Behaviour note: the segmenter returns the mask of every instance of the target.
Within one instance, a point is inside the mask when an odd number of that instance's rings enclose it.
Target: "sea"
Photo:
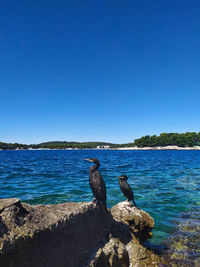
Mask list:
[[[128,182],[132,188],[137,206],[147,212],[154,218],[155,224],[151,243],[157,246],[161,245],[170,237],[176,235],[177,227],[184,226],[185,221],[190,224],[190,217],[192,222],[196,219],[193,231],[200,228],[200,151],[190,150],[185,151],[173,150],[166,151],[162,150],[158,151],[154,150],[147,151],[141,150],[46,150],[33,150],[4,151],[0,151],[0,198],[17,198],[32,205],[39,204],[54,204],[72,201],[78,202],[91,201],[93,197],[89,184],[89,168],[92,164],[82,159],[96,157],[99,159],[101,164],[99,170],[106,183],[107,191],[107,204],[109,208],[121,201],[126,200],[119,188],[117,175],[126,174],[128,177]]]

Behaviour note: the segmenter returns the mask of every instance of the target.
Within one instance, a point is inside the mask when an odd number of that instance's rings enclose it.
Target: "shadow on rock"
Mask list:
[[[149,214],[134,207],[128,202],[121,202],[113,207],[109,213],[105,213],[105,207],[91,202],[70,202],[54,205],[39,205],[31,206],[21,202],[17,199],[0,199],[0,227],[1,231],[0,240],[0,265],[6,267],[16,266],[21,267],[37,267],[44,266],[53,267],[57,266],[64,267],[78,267],[82,266],[99,267],[105,267],[154,266],[158,266],[165,263],[162,258],[143,246],[143,242],[152,236],[151,231],[154,225],[154,221]]]
[[[142,210],[136,208],[129,202],[125,201],[117,204],[111,210],[111,226],[107,240],[96,249],[97,252],[95,254],[89,265],[91,267],[103,267],[101,266],[109,267],[114,266],[112,267],[145,266],[169,266],[164,259],[156,254],[151,250],[147,248],[143,245],[143,242],[152,236],[152,229],[154,225],[154,221],[152,217],[147,213]]]
[[[8,232],[8,228],[6,226],[3,222],[1,216],[0,217],[0,238],[5,234]]]

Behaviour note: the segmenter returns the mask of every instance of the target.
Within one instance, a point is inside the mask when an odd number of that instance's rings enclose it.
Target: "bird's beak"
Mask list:
[[[121,176],[116,176],[117,178],[121,178]]]
[[[92,162],[90,159],[84,158],[83,160],[89,161]]]

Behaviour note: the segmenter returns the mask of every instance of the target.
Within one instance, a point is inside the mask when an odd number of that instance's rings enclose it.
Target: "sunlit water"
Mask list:
[[[107,189],[107,203],[109,208],[125,199],[118,186],[117,176],[121,174],[125,174],[129,177],[128,181],[132,188],[135,196],[135,201],[140,208],[150,213],[155,221],[154,236],[151,242],[158,245],[172,233],[174,228],[174,223],[182,219],[181,214],[199,211],[200,197],[200,151],[123,151],[101,150],[54,150],[40,151],[0,151],[0,198],[8,198],[15,197],[32,204],[54,204],[69,201],[91,201],[93,197],[88,182],[88,171],[91,164],[83,160],[83,158],[97,157],[101,162],[100,171],[106,183]]]

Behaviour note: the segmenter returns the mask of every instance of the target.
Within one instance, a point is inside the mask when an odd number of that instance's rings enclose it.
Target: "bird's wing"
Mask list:
[[[103,201],[104,203],[106,200],[106,187],[105,182],[102,177],[100,173],[97,171],[91,175],[93,176],[89,178],[91,179],[89,180],[91,188],[93,193],[96,198]]]
[[[133,197],[133,193],[131,188],[127,182],[118,180],[120,187],[121,190],[126,198],[130,200],[133,200],[134,196]]]
[[[130,200],[134,200],[134,197],[132,189],[128,183],[127,185],[129,189],[129,193],[130,195],[129,196]]]

